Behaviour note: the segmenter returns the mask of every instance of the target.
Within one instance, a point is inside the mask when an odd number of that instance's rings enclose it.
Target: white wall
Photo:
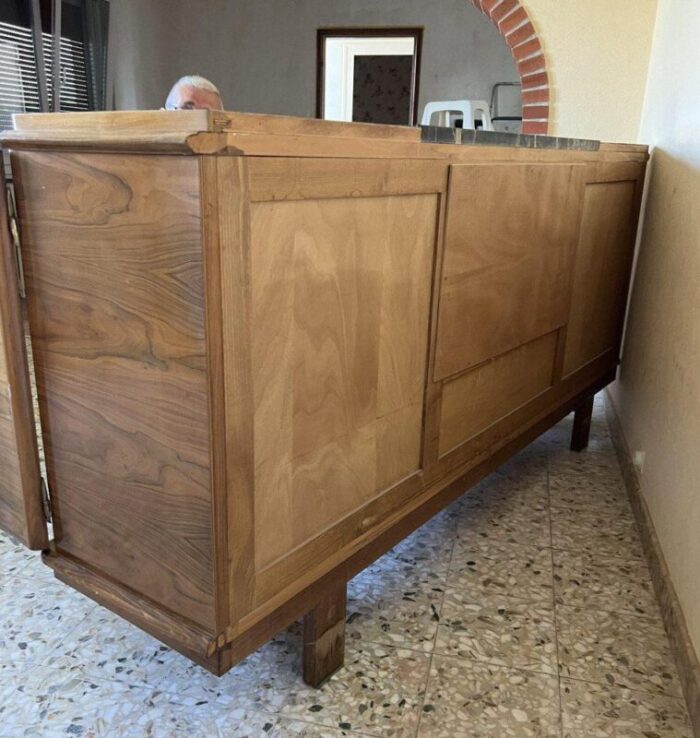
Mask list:
[[[593,138],[610,141],[633,142],[637,140],[657,4],[657,0],[521,0],[537,31],[547,59],[552,92],[550,133],[554,135]]]
[[[380,26],[425,26],[419,101],[421,108],[427,100],[458,98],[488,99],[494,82],[520,80],[509,50],[495,27],[466,0],[303,0],[198,0],[113,0],[113,58],[115,62],[115,92],[117,108],[159,108],[172,82],[185,73],[199,73],[212,79],[221,90],[226,108],[245,111],[314,116],[316,104],[316,32],[319,27]]]
[[[696,0],[659,0],[659,9],[639,139],[654,145],[648,205],[631,303],[620,378],[613,388],[613,397],[630,449],[646,452],[641,484],[696,650],[700,654],[700,51],[700,3]]]

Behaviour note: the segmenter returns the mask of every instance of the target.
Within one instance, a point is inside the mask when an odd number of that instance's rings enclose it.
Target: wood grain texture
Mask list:
[[[0,179],[0,528],[14,535],[32,549],[45,548],[48,542],[46,524],[41,505],[39,464],[20,303],[15,252],[9,233],[5,195],[4,174]]]
[[[254,419],[254,391],[252,367],[252,333],[250,227],[247,161],[243,159],[223,157],[217,159],[218,209],[218,224],[220,244],[222,308],[221,316],[224,357],[224,383],[227,497],[229,615],[231,623],[236,623],[252,609],[255,592],[255,537],[256,533]]]
[[[563,369],[565,375],[569,374],[608,350],[619,350],[636,235],[642,172],[642,168],[627,166],[622,171],[610,172],[606,178],[606,169],[598,170],[594,175],[601,181],[589,181],[585,189],[581,227],[574,264],[574,279]],[[610,179],[610,175],[619,179]]]
[[[212,516],[213,571],[216,631],[221,631],[230,622],[229,569],[229,507],[226,429],[225,374],[223,328],[221,317],[223,310],[221,231],[220,224],[218,162],[217,157],[200,157],[199,162],[199,173],[202,223],[203,287],[206,327],[205,331],[207,360],[210,473]]]
[[[458,449],[461,459],[431,482],[426,482],[409,498],[400,495],[398,487],[375,499],[306,546],[296,550],[290,556],[259,575],[260,587],[268,596],[261,598],[262,604],[241,623],[228,629],[221,643],[232,640],[239,659],[264,642],[263,632],[274,633],[306,612],[332,584],[349,579],[448,504],[575,408],[585,396],[598,391],[615,379],[615,370],[599,360],[542,395],[533,402],[507,418],[507,429],[498,424]],[[371,518],[375,522],[366,528],[361,525],[362,518]],[[295,577],[287,576],[293,570]],[[479,449],[465,447],[473,445]]]
[[[306,683],[317,688],[330,678],[343,665],[345,644],[346,592],[346,583],[341,581],[329,590],[304,618],[303,629],[303,678]]]
[[[432,193],[444,191],[446,187],[447,168],[438,162],[418,160],[390,160],[380,165],[372,159],[342,159],[249,157],[248,162],[250,197],[252,202],[324,198],[377,197],[386,195]]]
[[[563,325],[568,318],[570,272],[578,227],[581,189],[585,168],[572,165],[534,165],[497,164],[478,166],[452,166],[450,175],[445,253],[443,265],[435,375],[435,379],[442,379],[530,341]]]
[[[196,160],[176,157],[17,153],[12,161],[18,184],[30,322],[50,486],[55,498],[57,548],[203,627],[214,627],[208,402],[198,168]]]
[[[441,456],[508,415],[552,386],[557,343],[557,332],[555,331],[521,346],[445,382],[443,386],[442,395],[439,446]]]
[[[437,221],[437,197],[433,195],[404,195],[379,198],[334,199],[252,204],[251,209],[252,357],[255,408],[256,568],[263,567],[313,536],[390,485],[419,469],[430,287]]]
[[[294,619],[305,615],[353,575],[453,499],[615,375],[616,350],[610,349],[563,377],[575,249],[585,182],[606,187],[635,180],[646,158],[646,151],[608,148],[598,153],[420,144],[414,131],[243,115],[207,115],[198,132],[169,119],[158,131],[158,117],[129,120],[113,113],[91,134],[88,118],[63,121],[53,133],[40,121],[15,137],[23,145],[59,149],[49,154],[17,152],[30,313],[58,541],[49,558],[61,577],[219,674]],[[227,152],[209,156],[102,155],[99,150],[165,146],[178,139],[172,153]],[[340,649],[323,649],[324,627],[314,629],[307,654],[323,674]],[[339,620],[330,617],[329,641],[339,642]],[[594,293],[606,275],[596,274],[585,293]],[[91,154],[61,154],[80,146]],[[595,215],[608,224],[609,211]]]

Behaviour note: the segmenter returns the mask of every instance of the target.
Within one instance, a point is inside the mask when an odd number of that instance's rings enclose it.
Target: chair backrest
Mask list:
[[[434,115],[438,114],[438,125],[451,127],[451,114],[456,113],[461,115],[463,121],[462,128],[472,129],[476,128],[476,114],[479,114],[484,130],[493,130],[488,102],[481,100],[449,100],[447,101],[434,101],[426,104],[421,121],[421,125],[430,125]]]

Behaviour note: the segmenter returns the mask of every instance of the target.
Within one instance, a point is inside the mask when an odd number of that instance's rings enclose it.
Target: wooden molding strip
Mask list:
[[[606,413],[614,446],[621,465],[627,491],[640,531],[641,540],[664,623],[670,642],[695,735],[700,736],[700,663],[690,638],[684,614],[676,591],[646,503],[642,495],[639,477],[634,467],[622,426],[614,407],[610,394],[606,390]]]
[[[171,612],[148,599],[56,549],[53,542],[49,549],[42,554],[43,561],[53,569],[56,577],[155,637],[201,663],[207,659],[211,637],[211,633]]]

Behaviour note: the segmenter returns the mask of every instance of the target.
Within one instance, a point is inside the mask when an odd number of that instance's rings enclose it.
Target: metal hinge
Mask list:
[[[42,506],[45,518],[48,523],[52,523],[52,501],[47,483],[44,477],[41,477],[40,488]]]
[[[22,299],[26,298],[25,284],[21,252],[21,248],[16,205],[13,187],[9,183],[6,187],[7,210],[8,216],[8,227],[14,248],[15,252],[15,260],[17,271],[19,294]]]

